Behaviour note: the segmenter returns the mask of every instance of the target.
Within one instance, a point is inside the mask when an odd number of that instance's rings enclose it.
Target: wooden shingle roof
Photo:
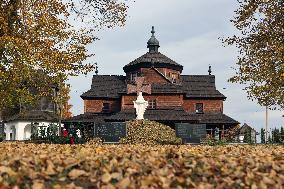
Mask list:
[[[93,122],[100,123],[104,122],[104,119],[112,114],[100,113],[95,113],[87,112],[83,114],[82,114],[66,119],[63,121],[62,121],[63,123],[78,122]]]
[[[175,121],[185,121],[194,123],[207,124],[236,124],[240,123],[238,122],[232,118],[220,112],[212,113],[205,113],[201,114],[193,113],[188,113],[183,110],[184,109],[179,108],[175,109],[154,109],[156,110],[147,109],[143,118],[156,121],[168,121],[166,120]],[[109,117],[104,118],[107,121],[124,121],[136,119],[135,110],[128,110],[126,111],[122,111],[115,114]]]
[[[170,83],[164,84],[160,84],[156,83],[152,84],[152,94],[185,94],[185,97],[190,98],[214,98],[225,99],[226,97],[217,90],[215,86],[215,76],[211,75],[181,75],[182,83],[180,84],[174,84]],[[122,94],[126,94],[127,89],[126,78],[125,76],[109,75],[94,75],[92,82],[91,89],[81,95],[81,98],[85,99],[100,98],[120,98]]]
[[[177,63],[171,59],[159,52],[147,52],[147,53],[136,59],[123,67],[124,72],[128,72],[139,67],[148,68],[152,67],[159,68],[171,68],[177,70],[181,72],[183,70],[183,66]]]
[[[228,116],[220,112],[212,113],[205,113],[201,114],[193,113],[187,113],[181,108],[176,107],[171,109],[147,109],[143,118],[155,121],[164,121],[185,122],[205,124],[224,124],[235,125],[239,123],[239,122]],[[78,122],[101,123],[106,121],[109,122],[114,122],[119,121],[117,122],[132,120],[136,119],[136,114],[134,109],[129,110],[125,110],[114,114],[94,113],[86,113],[64,120],[63,123]]]
[[[43,121],[54,122],[58,121],[58,116],[54,114],[55,113],[48,111],[32,110],[30,111],[25,111],[18,114],[14,115],[6,120],[5,120],[6,122],[15,121]]]
[[[91,98],[95,97],[100,98],[120,98],[121,95],[119,93],[123,92],[125,90],[127,86],[125,80],[125,76],[111,75],[94,75],[92,81],[91,89],[81,95],[81,98],[85,99],[87,98]]]
[[[191,120],[198,120],[199,123],[208,124],[239,124],[239,122],[228,116],[220,112],[212,112],[208,113],[201,113],[203,114],[193,113],[189,114],[190,121]]]
[[[256,130],[247,124],[245,122],[244,125],[240,127],[238,131],[237,130],[238,134],[244,134],[249,131],[249,132],[254,131],[252,132],[256,132]]]
[[[182,81],[182,86],[183,90],[188,98],[218,98],[225,99],[226,97],[216,89],[215,82],[215,76],[213,75],[181,75]]]
[[[188,113],[187,113],[182,109],[180,109],[176,108],[178,109],[161,109],[157,110],[147,109],[145,112],[144,118],[147,119],[155,121],[165,121],[169,120],[174,121],[186,121],[187,119]],[[108,121],[122,121],[133,120],[136,118],[136,114],[134,109],[132,110],[127,110],[119,112],[109,117],[106,117],[105,120]]]

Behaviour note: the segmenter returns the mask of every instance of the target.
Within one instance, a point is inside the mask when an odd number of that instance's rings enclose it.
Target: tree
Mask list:
[[[267,143],[271,144],[272,143],[272,139],[270,134],[268,135],[268,139]]]
[[[231,45],[235,45],[239,50],[236,73],[229,81],[244,84],[246,85],[245,89],[247,92],[249,99],[256,99],[260,105],[268,106],[271,108],[284,108],[284,97],[283,93],[284,87],[284,19],[284,4],[283,0],[254,0],[250,1],[246,0],[240,0],[239,8],[235,11],[236,15],[231,21],[239,32],[240,33],[222,41],[226,44]]]
[[[279,129],[277,129],[275,128],[272,133],[273,133],[273,138],[272,136],[273,140],[273,143],[280,143],[280,133]]]
[[[94,69],[94,65],[83,62],[89,57],[93,56],[93,52],[88,52],[87,46],[97,39],[94,32],[104,27],[122,26],[125,22],[127,7],[125,3],[112,0],[71,0],[67,1],[57,0],[2,0],[0,3],[0,98],[0,112],[7,108],[17,108],[23,103],[28,103],[35,102],[37,97],[52,94],[51,85],[55,83],[63,85],[65,84],[69,76],[75,76],[81,74],[86,74]],[[37,90],[36,96],[29,90],[33,88]],[[76,25],[71,22],[75,17]]]
[[[70,97],[69,92],[70,94],[70,87],[69,85],[65,85],[67,86],[63,88],[63,96],[62,94],[63,98],[61,103],[62,105],[62,118],[64,119],[72,117],[72,113],[71,110],[72,106],[73,105],[69,104]]]
[[[274,139],[275,136],[275,132],[274,129],[272,129],[271,134],[271,143],[275,143],[275,139],[274,141],[275,137]]]
[[[265,142],[265,129],[261,128],[261,143],[264,144]]]
[[[282,127],[281,126],[280,135],[280,139],[283,144],[284,141],[284,128]]]

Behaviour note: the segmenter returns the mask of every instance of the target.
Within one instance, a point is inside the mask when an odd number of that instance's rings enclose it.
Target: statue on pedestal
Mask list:
[[[137,100],[132,102],[134,102],[134,107],[136,110],[136,119],[139,120],[143,120],[144,118],[144,114],[148,106],[148,102],[144,100],[143,95],[142,97],[142,92],[146,93],[151,94],[151,85],[144,85],[143,87],[144,77],[136,77],[135,79],[136,85],[137,86],[128,84],[127,87],[128,90],[127,91],[128,94],[133,93],[137,93]]]
[[[215,131],[214,136],[215,140],[218,141],[219,141],[219,129],[220,128],[216,127],[214,133]]]
[[[77,137],[79,138],[83,137],[81,135],[81,131],[78,129],[77,128],[76,133]]]
[[[146,109],[148,106],[148,102],[144,100],[143,95],[142,97],[142,92],[139,92],[139,96],[138,96],[136,101],[132,101],[134,102],[134,107],[136,110],[136,117],[137,115],[136,119],[139,120],[143,120],[144,118],[144,114],[146,110]]]

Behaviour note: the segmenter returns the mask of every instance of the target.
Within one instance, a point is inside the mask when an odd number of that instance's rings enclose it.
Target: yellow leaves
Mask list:
[[[34,180],[32,187],[30,188],[35,189],[45,189],[44,183],[41,181],[36,180],[35,182]]]
[[[210,147],[212,146],[168,145],[112,145],[90,144],[70,146],[71,145],[49,145],[43,144],[39,145],[18,143],[0,143],[0,151],[9,152],[5,154],[0,154],[0,183],[3,182],[11,187],[20,186],[24,183],[28,184],[29,188],[36,188],[47,187],[59,189],[64,188],[113,188],[117,189],[138,188],[217,188],[221,188],[225,186],[229,188],[281,188],[284,183],[284,157],[283,159],[284,150],[282,146],[266,146],[262,145],[252,146],[243,146],[231,145]],[[52,187],[49,183],[53,183]]]
[[[101,179],[103,183],[108,183],[112,178],[112,176],[108,173],[106,173],[102,175]]]
[[[246,85],[244,89],[248,92],[248,98],[253,100],[256,99],[260,105],[274,107],[283,109],[284,105],[283,93],[279,92],[283,86],[283,80],[280,79],[283,77],[283,68],[284,58],[283,54],[284,44],[282,39],[283,35],[283,19],[279,19],[283,17],[283,6],[279,6],[280,1],[283,5],[283,2],[278,0],[264,0],[260,1],[241,1],[238,10],[235,11],[235,16],[232,22],[238,30],[240,30],[239,34],[234,35],[222,41],[226,44],[235,45],[238,49],[239,53],[238,60],[236,60],[237,70],[236,75],[229,80],[231,82],[235,82]]]
[[[0,175],[6,173],[10,176],[15,176],[18,174],[9,167],[3,166],[1,166],[0,169]]]
[[[56,173],[54,164],[51,162],[53,161],[47,160],[47,168],[45,172],[47,175],[55,175]]]
[[[120,143],[127,144],[135,144],[139,143],[144,144],[181,144],[181,139],[176,137],[176,134],[174,129],[170,128],[170,127],[157,122],[144,120],[145,121],[129,121],[127,125],[127,137],[123,138],[121,138]]]
[[[264,184],[269,185],[274,185],[275,184],[274,180],[268,177],[263,177],[262,182],[263,180]]]
[[[88,173],[83,170],[75,169],[74,169],[68,173],[68,176],[73,180],[78,178],[82,176],[88,176]]]
[[[117,188],[121,189],[125,189],[129,186],[131,182],[130,178],[126,177],[128,178],[125,178],[119,181],[116,185]]]
[[[53,75],[52,79],[59,83],[65,82],[68,76],[77,75],[90,72],[94,69],[91,65],[84,62],[87,57],[93,56],[94,52],[88,55],[87,46],[96,40],[94,29],[84,24],[76,27],[70,23],[71,13],[70,1],[63,2],[56,0],[42,1],[26,0],[24,1],[1,1],[0,5],[0,28],[1,32],[0,41],[1,56],[0,65],[0,95],[3,99],[0,99],[0,109],[8,107],[19,106],[14,102],[19,102],[19,99],[15,99],[16,89],[19,88],[19,84],[26,76],[36,76],[36,71],[44,71],[44,75]],[[86,5],[95,3],[95,7],[99,7],[99,9],[95,8],[98,14],[93,14],[87,10],[87,14],[91,14],[91,21],[100,22],[104,25],[117,25],[120,18],[125,18],[126,14],[126,10],[121,10],[120,7],[124,7],[124,3],[119,3],[117,7],[111,10],[106,10],[107,17],[101,17],[102,12],[111,2],[104,3],[101,1],[90,1]],[[36,79],[29,77],[30,86],[40,90],[41,94],[49,92],[50,87],[50,83],[48,78],[34,82]],[[27,94],[20,96],[27,100],[31,95]],[[90,6],[85,6],[76,10],[81,10]],[[62,79],[62,74],[65,79]]]

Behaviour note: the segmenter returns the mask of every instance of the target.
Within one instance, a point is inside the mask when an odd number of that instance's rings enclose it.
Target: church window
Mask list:
[[[156,109],[156,100],[149,100],[148,104],[148,108],[151,109]]]
[[[131,73],[130,78],[131,81],[134,82],[136,77],[139,75],[136,73]]]
[[[109,112],[110,110],[110,103],[103,103],[103,107],[102,111],[105,112]]]
[[[196,113],[203,113],[203,103],[196,103]]]
[[[170,78],[171,77],[171,73],[169,71],[167,76]]]

